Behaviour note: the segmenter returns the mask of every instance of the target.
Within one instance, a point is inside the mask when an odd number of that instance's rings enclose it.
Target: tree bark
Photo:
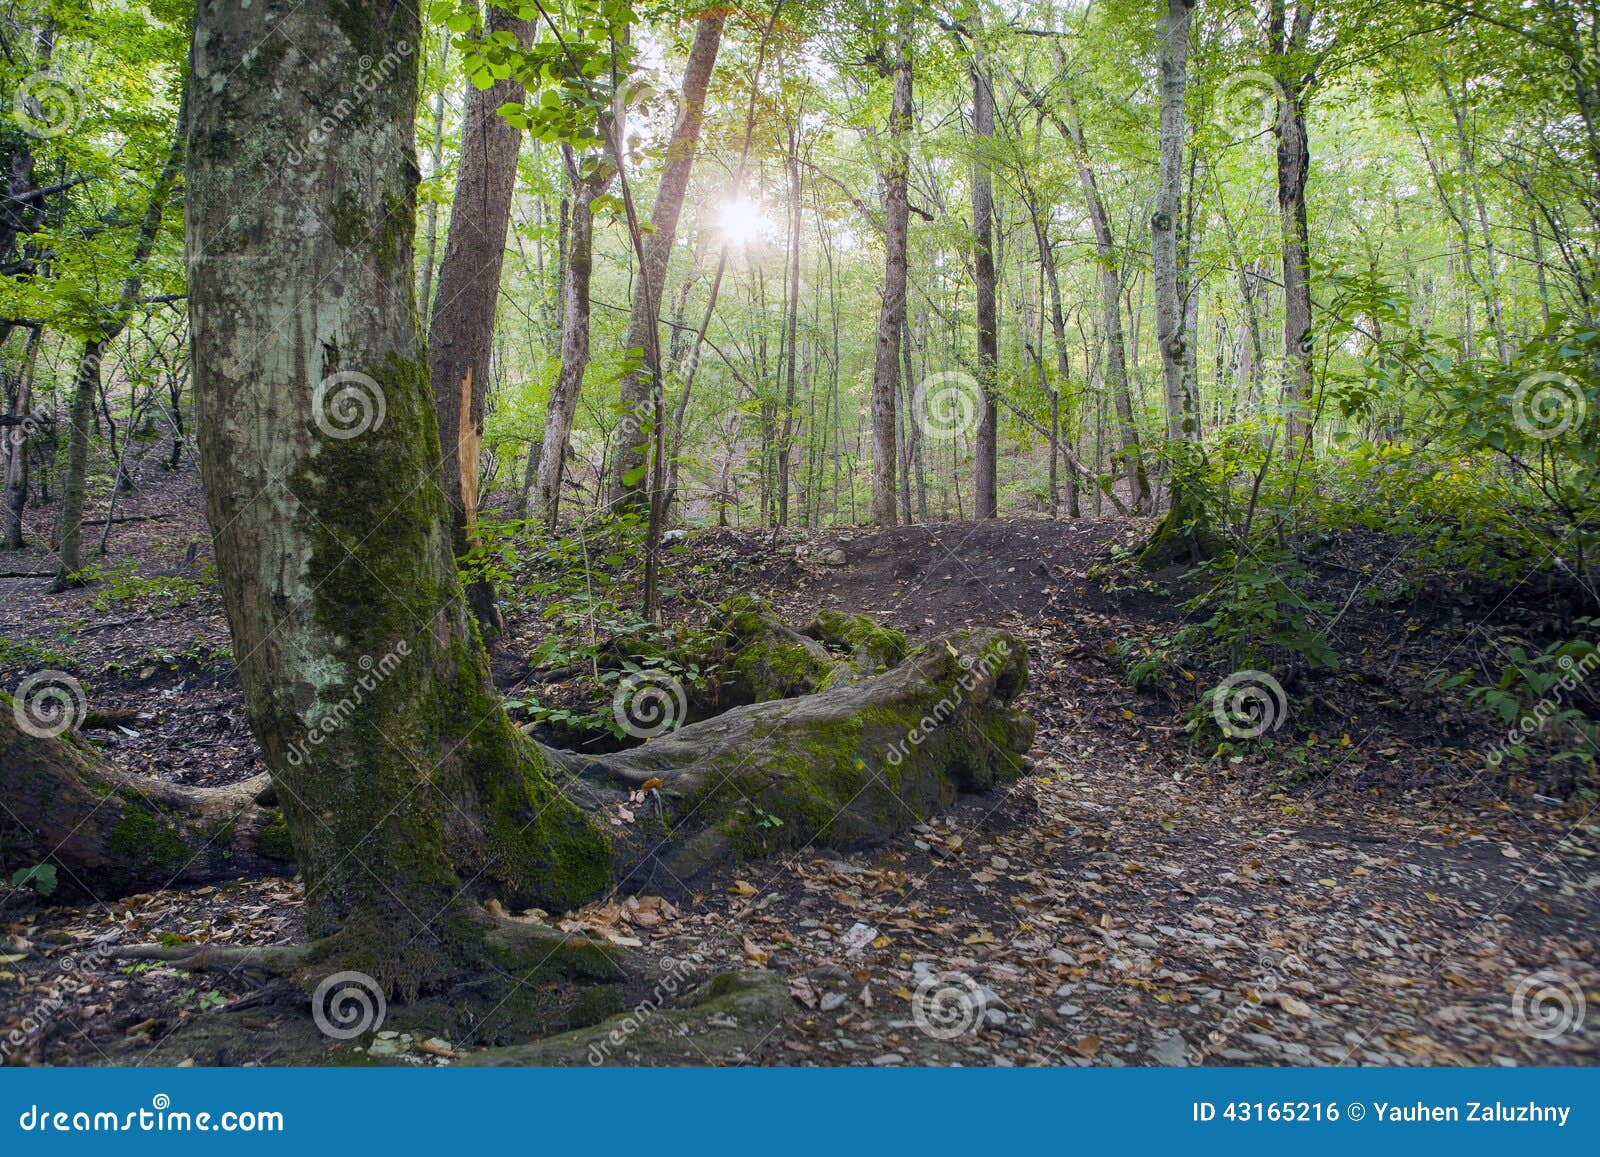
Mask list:
[[[976,310],[977,366],[981,396],[975,440],[975,479],[974,518],[982,520],[998,517],[997,458],[997,406],[998,334],[994,223],[994,203],[990,156],[995,130],[995,94],[985,62],[980,38],[973,41],[971,70],[974,149],[972,192]],[[982,20],[974,9],[972,20],[975,37],[983,37]]]
[[[1101,196],[1074,101],[1068,96],[1067,118],[1057,123],[1073,148],[1080,181],[1096,241],[1096,254],[1100,269],[1102,320],[1106,350],[1105,380],[1117,414],[1120,443],[1119,457],[1130,487],[1131,509],[1138,514],[1150,505],[1150,490],[1133,413],[1121,312],[1122,283],[1116,246],[1105,204]],[[1065,62],[1058,52],[1058,61]]]
[[[581,174],[578,161],[570,148],[563,145],[563,157],[572,192],[564,279],[562,290],[561,366],[549,400],[537,475],[535,509],[549,531],[555,529],[558,519],[567,445],[590,356],[593,223],[592,202],[607,189],[616,172],[608,163],[599,160],[591,173]]]
[[[1159,178],[1155,212],[1152,218],[1152,261],[1156,308],[1157,336],[1161,359],[1168,439],[1173,442],[1190,441],[1198,437],[1192,384],[1187,378],[1187,343],[1185,307],[1179,277],[1179,228],[1183,219],[1181,191],[1190,18],[1193,0],[1168,0],[1168,13],[1164,22],[1160,66]]]
[[[1294,454],[1309,450],[1311,433],[1310,414],[1313,348],[1306,192],[1310,161],[1305,109],[1310,79],[1300,74],[1300,56],[1305,50],[1314,18],[1314,6],[1307,0],[1296,5],[1291,26],[1286,11],[1286,0],[1271,0],[1269,11],[1269,50],[1278,63],[1277,180],[1282,242],[1282,278],[1284,289],[1283,345],[1285,369],[1284,402],[1289,411],[1287,429],[1290,452]]]
[[[0,456],[0,543],[6,549],[20,549],[25,546],[24,515],[29,494],[29,444],[32,383],[43,333],[41,325],[29,329],[16,373],[8,385],[6,417],[15,420],[4,430]]]
[[[727,12],[708,9],[697,18],[696,34],[689,53],[681,91],[680,110],[667,147],[665,165],[651,211],[651,230],[645,239],[642,266],[630,316],[626,348],[649,351],[654,348],[672,248],[698,144],[707,94],[719,51]],[[648,357],[623,377],[620,388],[620,414],[612,451],[613,471],[611,487],[613,501],[641,502],[650,486],[645,467],[652,438],[647,434],[653,420],[652,396],[661,384],[652,380],[661,367],[650,365]]]
[[[454,549],[459,557],[474,546],[479,464],[497,304],[522,134],[497,113],[502,105],[522,101],[525,92],[519,80],[509,77],[481,90],[470,86],[463,120],[460,166],[428,334],[429,371],[442,451],[443,491],[451,511]],[[480,578],[467,586],[467,599],[487,640],[494,641],[504,628],[492,583]],[[535,25],[491,4],[488,10],[487,35],[509,34],[525,47],[533,41]]]
[[[903,23],[897,34],[892,64],[886,56],[879,69],[894,78],[889,126],[889,157],[884,176],[885,242],[885,276],[876,338],[870,406],[873,453],[872,480],[872,517],[879,526],[896,525],[897,416],[896,411],[897,369],[900,356],[900,333],[906,296],[909,211],[909,138],[914,114],[909,32]]]

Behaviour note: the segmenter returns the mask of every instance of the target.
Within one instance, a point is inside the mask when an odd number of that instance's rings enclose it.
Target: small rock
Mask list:
[[[1187,1044],[1181,1033],[1176,1030],[1167,1030],[1156,1035],[1147,1053],[1157,1064],[1170,1067],[1184,1067],[1188,1066],[1187,1051]]]
[[[891,1052],[874,1057],[871,1063],[876,1066],[886,1066],[903,1064],[905,1059],[902,1054]]]
[[[820,1012],[831,1012],[843,1006],[847,1000],[842,993],[828,992],[823,995],[820,1002]]]

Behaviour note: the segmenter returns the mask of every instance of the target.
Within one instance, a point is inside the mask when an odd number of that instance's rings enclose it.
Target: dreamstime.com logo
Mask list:
[[[983,391],[978,381],[970,375],[959,371],[947,371],[928,376],[917,383],[913,393],[912,409],[917,428],[928,438],[935,441],[950,441],[963,436],[970,437],[975,434],[980,421],[984,403]]]
[[[288,164],[298,166],[310,154],[321,150],[332,141],[339,128],[352,118],[381,87],[389,83],[400,69],[402,61],[410,56],[414,50],[410,42],[401,42],[375,62],[371,56],[360,56],[358,63],[359,74],[348,95],[342,97],[310,131],[299,145],[291,145],[287,157]]]
[[[171,1109],[171,1099],[166,1093],[157,1093],[152,1097],[150,1106],[122,1113],[103,1110],[55,1110],[34,1104],[20,1114],[17,1125],[25,1132],[64,1133],[113,1132],[264,1132],[281,1133],[285,1131],[284,1115],[281,1111],[227,1110],[218,1114]]]
[[[348,694],[321,715],[308,729],[304,740],[291,743],[287,755],[288,762],[297,768],[326,740],[343,727],[365,700],[368,695],[384,682],[410,653],[409,643],[401,639],[392,650],[375,661],[368,655],[361,656],[358,663],[361,673],[355,679]]]
[[[38,140],[51,140],[70,132],[79,121],[84,103],[83,93],[74,83],[50,72],[37,72],[20,81],[13,99],[13,120],[24,133]]]
[[[687,713],[687,696],[681,681],[663,672],[647,671],[632,674],[622,681],[613,697],[612,707],[614,719],[623,732],[637,739],[650,739],[676,729],[685,721]]]
[[[1587,399],[1581,384],[1569,375],[1553,371],[1544,371],[1524,378],[1513,393],[1511,401],[1514,422],[1522,432],[1539,441],[1553,440],[1584,424],[1587,412]]]
[[[313,1021],[320,1032],[332,1039],[346,1041],[381,1029],[387,1014],[387,1002],[382,988],[372,976],[358,971],[343,971],[326,976],[314,990],[311,1000]]]
[[[942,972],[926,975],[914,991],[911,1003],[913,1021],[918,1029],[931,1038],[943,1041],[954,1040],[975,1030],[985,1014],[985,993],[972,977],[962,972]]]
[[[72,676],[57,670],[45,670],[30,675],[19,684],[13,696],[13,713],[17,726],[25,733],[38,738],[53,739],[81,726],[87,714],[87,698],[82,684]]]
[[[981,659],[975,660],[972,655],[963,653],[956,660],[962,672],[956,680],[956,691],[943,697],[909,729],[905,738],[896,742],[887,753],[884,759],[893,767],[899,767],[912,748],[920,746],[926,739],[951,718],[979,684],[994,677],[995,672],[1012,656],[1010,646],[1001,640],[984,653]]]
[[[1232,739],[1257,738],[1269,730],[1276,731],[1281,727],[1288,714],[1288,698],[1279,681],[1267,672],[1251,669],[1233,673],[1211,692],[1211,706],[1214,719],[1224,735]]]
[[[314,389],[312,400],[313,420],[318,429],[328,437],[338,440],[348,440],[382,427],[386,414],[386,399],[383,390],[372,377],[357,371],[341,371],[324,378]]]
[[[640,1001],[609,1031],[604,1039],[589,1044],[588,1059],[591,1066],[599,1066],[607,1062],[615,1051],[623,1046],[664,1005],[688,987],[700,958],[676,958],[667,955],[658,962],[663,975],[656,981],[649,995]]]
[[[1552,1040],[1581,1029],[1585,1019],[1586,1003],[1583,990],[1573,977],[1561,972],[1546,970],[1523,977],[1512,994],[1511,1005],[1512,1020],[1520,1030],[1537,1039]]]

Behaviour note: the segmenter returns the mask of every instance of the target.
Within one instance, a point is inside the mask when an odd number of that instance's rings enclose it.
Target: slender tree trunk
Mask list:
[[[798,139],[799,127],[797,123],[789,129],[789,154],[786,158],[789,199],[788,275],[785,328],[785,398],[778,453],[778,525],[787,526],[789,515],[790,466],[794,434],[794,418],[796,401],[798,352],[797,347],[800,282],[800,243],[803,215],[802,191]]]
[[[1159,177],[1155,212],[1152,218],[1152,262],[1156,308],[1157,341],[1160,349],[1168,439],[1176,443],[1196,438],[1196,416],[1191,382],[1187,380],[1187,348],[1186,317],[1179,273],[1179,229],[1182,222],[1183,153],[1191,0],[1169,0],[1160,57]]]
[[[43,332],[43,326],[34,326],[29,329],[8,401],[7,415],[16,423],[0,431],[4,438],[0,475],[0,544],[6,549],[19,549],[25,546],[24,515],[29,493],[29,417],[31,410],[32,383]]]
[[[469,89],[462,131],[461,156],[451,217],[428,334],[429,371],[442,449],[443,490],[452,514],[454,546],[458,556],[466,555],[476,541],[479,456],[490,377],[495,319],[521,136],[497,111],[502,105],[523,99],[523,85],[509,77],[484,90]],[[491,582],[482,578],[468,585],[467,598],[486,640],[494,641],[504,628]],[[532,42],[535,25],[491,4],[488,17],[488,35],[511,35],[524,46]]]
[[[1305,106],[1310,81],[1301,75],[1300,55],[1305,51],[1315,14],[1310,0],[1296,4],[1292,26],[1288,22],[1284,0],[1271,0],[1269,12],[1269,48],[1279,62],[1277,178],[1282,244],[1282,279],[1284,290],[1283,344],[1285,369],[1284,402],[1289,409],[1288,438],[1291,454],[1309,450],[1313,345],[1306,191],[1310,162]]]
[[[433,302],[433,284],[437,261],[439,203],[437,198],[430,198],[425,211],[424,250],[419,303],[425,323]],[[430,179],[437,181],[443,166],[445,108],[448,85],[442,81],[432,109],[433,133],[430,154]],[[447,66],[451,36],[442,36],[439,63],[441,74]]]
[[[671,253],[699,139],[706,99],[720,46],[726,15],[724,10],[707,10],[699,16],[684,75],[678,117],[667,146],[666,161],[651,212],[651,229],[643,244],[643,262],[633,301],[626,341],[627,349],[654,349]],[[646,466],[651,437],[648,432],[654,419],[652,401],[661,384],[652,380],[660,366],[652,367],[647,359],[624,376],[620,386],[620,420],[613,439],[611,488],[613,500],[639,501],[649,487]]]
[[[604,161],[591,174],[580,173],[578,161],[569,147],[562,147],[572,193],[566,266],[563,286],[561,367],[548,404],[536,486],[536,510],[549,530],[556,529],[568,442],[590,354],[593,224],[592,203],[610,184],[615,171]]]
[[[1096,253],[1100,271],[1103,336],[1106,345],[1105,380],[1117,415],[1121,449],[1118,456],[1129,483],[1132,510],[1137,513],[1149,508],[1150,490],[1133,413],[1121,311],[1123,285],[1116,246],[1105,204],[1100,194],[1075,103],[1069,96],[1066,120],[1059,125],[1073,147],[1079,176],[1096,241]]]
[[[896,473],[897,459],[896,402],[901,320],[904,315],[907,279],[909,205],[909,140],[914,115],[909,31],[903,18],[896,39],[892,64],[888,68],[894,78],[889,123],[889,157],[884,177],[885,235],[885,275],[875,347],[870,405],[873,452],[872,483],[872,510],[874,522],[883,527],[896,525]]]
[[[975,482],[974,515],[978,520],[996,518],[998,510],[997,457],[997,409],[998,331],[993,192],[990,155],[995,131],[995,96],[980,42],[975,39],[970,73],[973,96],[972,104],[974,149],[972,196],[976,304],[977,366],[981,395],[975,442]],[[975,10],[972,18],[975,35],[981,39],[984,30]]]

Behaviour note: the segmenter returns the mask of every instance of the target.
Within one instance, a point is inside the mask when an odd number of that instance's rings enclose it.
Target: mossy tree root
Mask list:
[[[45,863],[57,867],[57,885],[64,894],[105,898],[141,890],[286,871],[294,855],[280,813],[260,801],[270,798],[270,781],[265,774],[223,788],[188,788],[125,773],[109,766],[94,748],[73,733],[50,739],[23,730],[16,721],[11,699],[0,694],[0,852],[0,869],[7,873]]]
[[[544,750],[550,770],[589,811],[611,812],[632,793],[634,822],[610,828],[615,849],[614,876],[622,888],[670,889],[719,864],[808,846],[847,849],[876,844],[952,802],[958,792],[983,790],[1018,778],[1033,737],[1033,721],[1012,706],[1027,680],[1027,654],[1020,640],[998,631],[974,629],[934,641],[881,675],[807,696],[747,705],[625,752],[595,757]]]

